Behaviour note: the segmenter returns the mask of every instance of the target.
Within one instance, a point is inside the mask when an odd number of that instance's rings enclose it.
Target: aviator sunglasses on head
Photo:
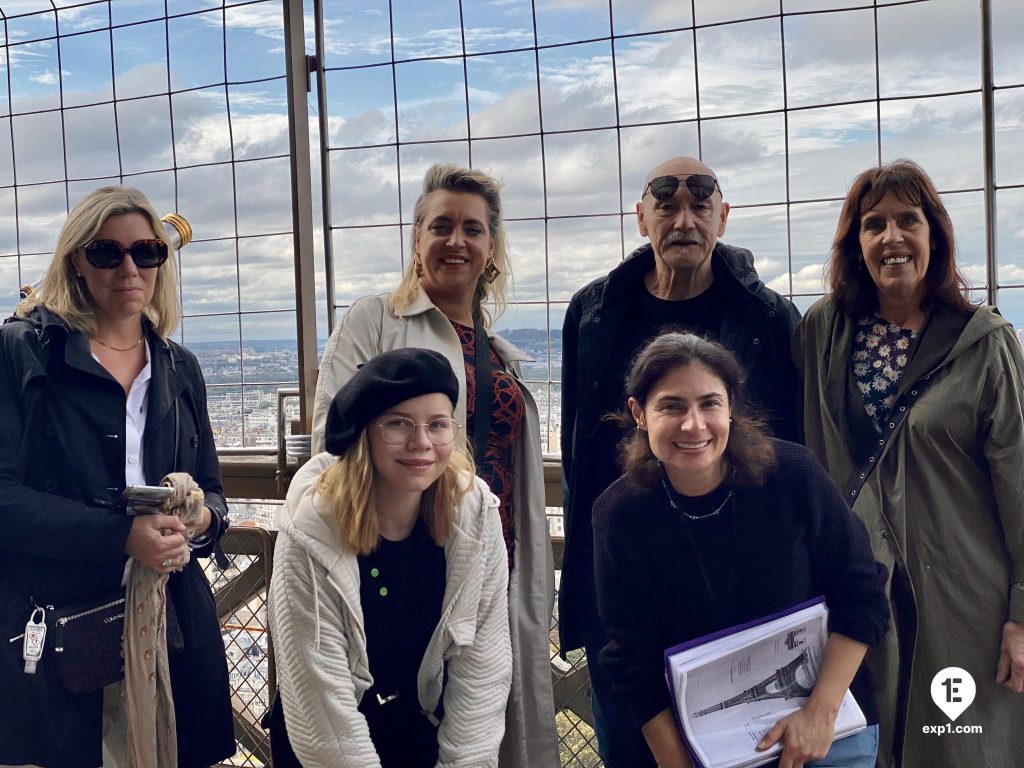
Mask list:
[[[657,177],[651,180],[644,190],[644,195],[649,189],[655,200],[664,201],[670,199],[676,194],[681,181],[684,181],[688,192],[697,200],[706,200],[712,196],[716,187],[721,191],[717,181],[713,176],[702,174],[694,174],[684,177],[671,175]]]
[[[89,243],[82,248],[84,254],[89,263],[94,267],[102,269],[116,269],[121,265],[125,254],[129,254],[138,268],[154,268],[163,264],[168,259],[168,247],[164,241],[155,238],[138,240],[127,248],[123,248],[119,242],[112,240],[95,240]]]

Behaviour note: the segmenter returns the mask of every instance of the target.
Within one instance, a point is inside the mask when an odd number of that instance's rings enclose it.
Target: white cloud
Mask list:
[[[780,293],[790,293],[790,280],[793,293],[802,293],[811,294],[824,292],[826,287],[823,278],[824,263],[819,264],[811,264],[803,267],[795,273],[784,273],[766,283],[768,287]]]
[[[273,3],[253,3],[246,5],[237,5],[231,6],[226,9],[227,30],[229,34],[233,31],[247,31],[267,38],[284,41],[282,8],[278,5]],[[200,18],[215,26],[219,29],[220,19],[217,14],[201,14]],[[307,16],[304,23],[311,29],[313,21],[311,16]]]
[[[477,136],[492,136],[531,132],[536,132],[539,128],[536,89],[532,88],[521,88],[512,91],[489,103],[482,109],[475,109],[471,115],[473,134]]]
[[[41,85],[50,86],[55,85],[58,81],[57,75],[52,70],[48,70],[40,74],[33,75],[29,78],[31,81]]]
[[[1010,284],[1009,283],[1019,284],[1024,283],[1024,264],[1005,264],[1000,266],[998,273],[1000,283]],[[985,269],[984,265],[971,265],[965,269],[973,284],[981,286],[985,284]]]

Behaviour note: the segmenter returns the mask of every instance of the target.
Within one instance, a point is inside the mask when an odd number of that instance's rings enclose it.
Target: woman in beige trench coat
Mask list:
[[[952,225],[931,181],[915,163],[901,161],[861,173],[844,202],[827,274],[831,293],[808,310],[794,337],[794,357],[804,379],[804,423],[806,440],[868,528],[875,557],[890,569],[889,591],[894,624],[882,646],[868,653],[868,661],[876,677],[882,728],[878,764],[887,768],[957,768],[1018,765],[1024,756],[1024,502],[1024,360],[1012,327],[990,307],[974,307],[964,299],[966,282],[957,270]],[[927,729],[952,722],[932,700],[932,681],[947,667],[959,667],[972,675],[978,692],[972,703],[942,736]]]
[[[528,387],[520,378],[519,364],[529,357],[489,330],[490,322],[505,307],[505,288],[509,267],[498,182],[481,172],[443,163],[429,168],[414,212],[413,255],[395,293],[361,298],[354,303],[328,341],[320,368],[314,404],[313,454],[323,450],[326,412],[336,391],[353,376],[358,366],[378,354],[403,346],[437,350],[449,360],[459,381],[460,394],[454,417],[467,428],[460,431],[460,439],[471,440],[480,401],[476,396],[476,341],[485,334],[490,347],[493,411],[484,457],[474,456],[479,474],[501,500],[502,525],[509,556],[509,605],[513,675],[500,758],[502,768],[553,768],[559,764],[551,675],[549,634],[554,595],[553,559],[546,518],[538,410]]]

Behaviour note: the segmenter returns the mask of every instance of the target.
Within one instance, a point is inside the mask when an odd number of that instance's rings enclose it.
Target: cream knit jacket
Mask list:
[[[365,720],[356,707],[371,683],[359,593],[359,572],[356,554],[343,549],[335,534],[321,516],[321,499],[315,492],[316,480],[335,458],[326,452],[312,458],[294,477],[277,522],[279,528],[268,605],[279,686],[292,749],[305,768],[379,768],[380,764]],[[442,696],[443,663],[448,663],[448,680],[443,692],[445,713],[438,732],[439,768],[497,767],[512,669],[507,600],[508,565],[497,512],[498,501],[483,482],[476,477],[456,512],[454,529],[445,546],[446,584],[441,617],[421,662],[418,678],[419,701],[424,711],[433,712]]]

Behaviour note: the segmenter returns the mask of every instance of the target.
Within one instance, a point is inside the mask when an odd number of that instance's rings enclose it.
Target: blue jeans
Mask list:
[[[804,768],[874,768],[876,759],[879,735],[879,725],[870,725],[865,730],[834,742],[828,753],[823,759],[806,763]]]

